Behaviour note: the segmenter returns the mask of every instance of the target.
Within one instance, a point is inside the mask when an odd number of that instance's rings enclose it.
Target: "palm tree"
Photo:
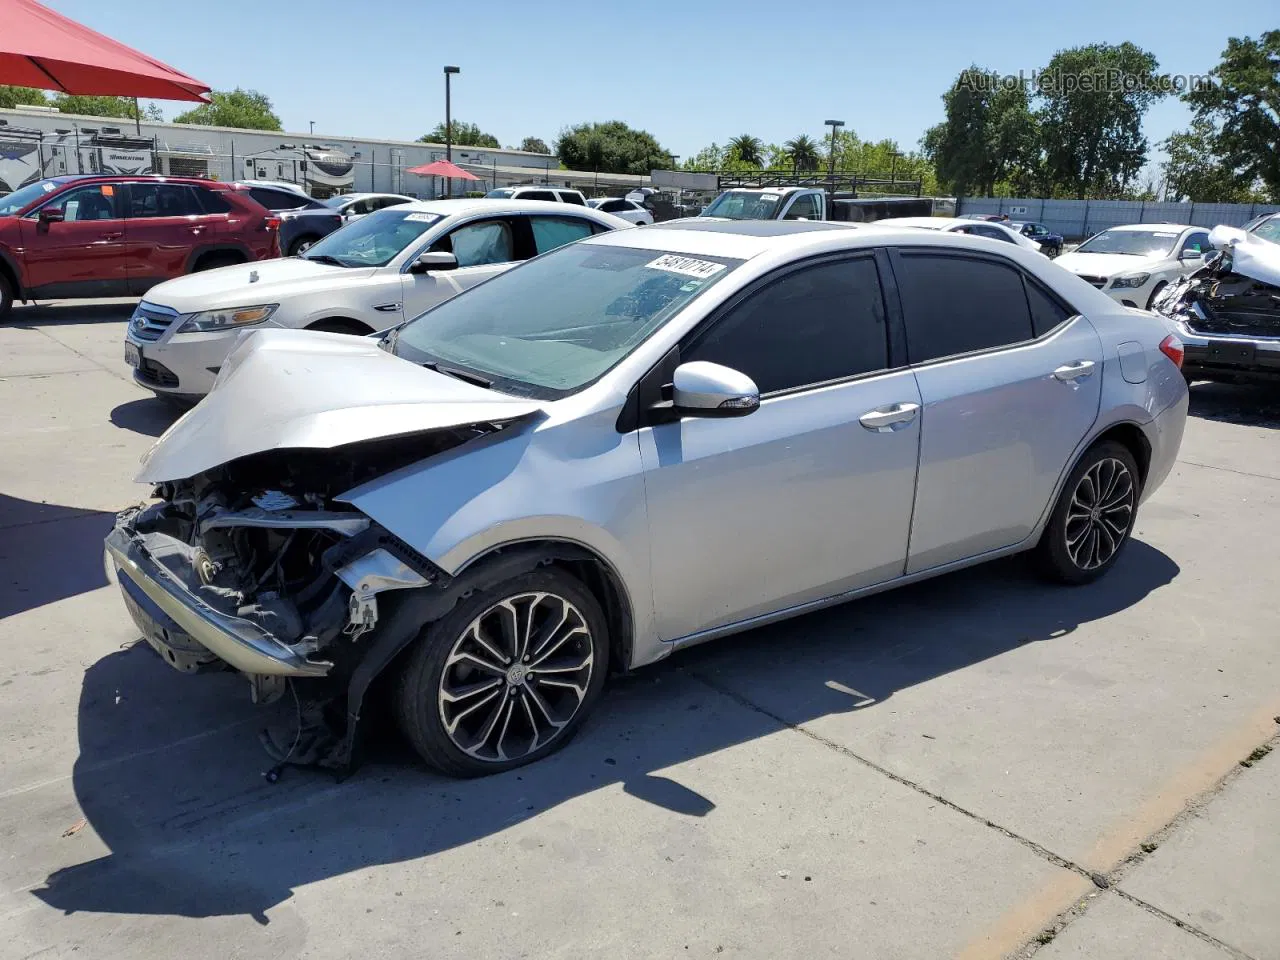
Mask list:
[[[818,145],[808,134],[802,134],[785,143],[784,148],[792,163],[794,172],[812,172],[818,169],[820,161],[820,154]]]
[[[760,139],[752,135],[744,134],[731,139],[728,144],[729,152],[737,157],[743,163],[754,166],[760,166],[763,145]]]

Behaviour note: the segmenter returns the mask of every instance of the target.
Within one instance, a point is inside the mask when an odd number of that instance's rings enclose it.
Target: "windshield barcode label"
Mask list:
[[[650,268],[703,279],[707,279],[726,269],[724,264],[676,255],[668,254],[659,257],[645,265]]]

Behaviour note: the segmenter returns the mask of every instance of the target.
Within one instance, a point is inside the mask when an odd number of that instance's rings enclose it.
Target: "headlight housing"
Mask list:
[[[1139,288],[1146,284],[1150,277],[1149,273],[1141,273],[1123,277],[1115,278],[1112,282],[1112,288]]]
[[[267,320],[278,308],[279,304],[267,304],[219,309],[201,312],[189,315],[178,332],[216,332],[261,323]]]

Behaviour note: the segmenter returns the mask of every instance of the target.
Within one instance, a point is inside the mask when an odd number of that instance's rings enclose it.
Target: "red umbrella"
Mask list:
[[[431,163],[406,169],[408,173],[424,176],[435,176],[447,178],[467,180],[477,180],[481,179],[447,160],[439,160]]]
[[[206,101],[210,87],[170,67],[67,18],[33,0],[0,0],[0,83],[85,95],[107,95],[193,101]]]

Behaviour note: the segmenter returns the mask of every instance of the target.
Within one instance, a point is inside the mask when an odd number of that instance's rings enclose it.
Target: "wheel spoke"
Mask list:
[[[572,673],[581,671],[591,665],[592,657],[591,651],[589,650],[578,658],[560,658],[553,661],[544,662],[535,670],[538,677],[548,674]]]
[[[469,716],[495,699],[502,696],[502,689],[498,688],[492,691],[482,699],[462,710],[453,717],[451,721],[446,721],[446,727],[451,736],[456,732],[460,723]]]
[[[491,662],[468,651],[461,651],[452,654],[447,663],[447,668],[462,663],[501,677],[505,677],[506,667],[500,664]]]
[[[533,702],[544,719],[547,725],[554,729],[558,729],[564,725],[564,721],[556,721],[552,715],[550,708],[542,697],[534,687],[526,687],[526,697]]]
[[[503,682],[503,678],[493,678],[488,680],[463,686],[453,690],[441,689],[441,698],[448,703],[458,703],[470,697],[478,695],[501,686]]]
[[[530,664],[531,668],[542,669],[541,665],[554,655],[570,641],[576,637],[590,637],[584,625],[578,624],[563,630],[560,636],[547,641],[532,658]]]
[[[468,633],[475,641],[481,647],[491,656],[496,664],[507,665],[510,661],[482,632],[481,619],[476,619]]]
[[[580,701],[585,695],[585,686],[581,686],[566,681],[553,679],[545,679],[540,681],[541,686],[560,688],[571,690],[577,695]]]
[[[493,610],[499,623],[505,649],[508,651],[507,662],[518,659],[520,642],[519,637],[519,614],[512,602],[508,600],[502,602]]]
[[[498,758],[502,760],[508,759],[504,749],[503,744],[509,728],[511,719],[515,708],[515,702],[517,698],[508,696],[504,705],[504,715],[501,728],[498,734],[495,744],[495,748]]]

